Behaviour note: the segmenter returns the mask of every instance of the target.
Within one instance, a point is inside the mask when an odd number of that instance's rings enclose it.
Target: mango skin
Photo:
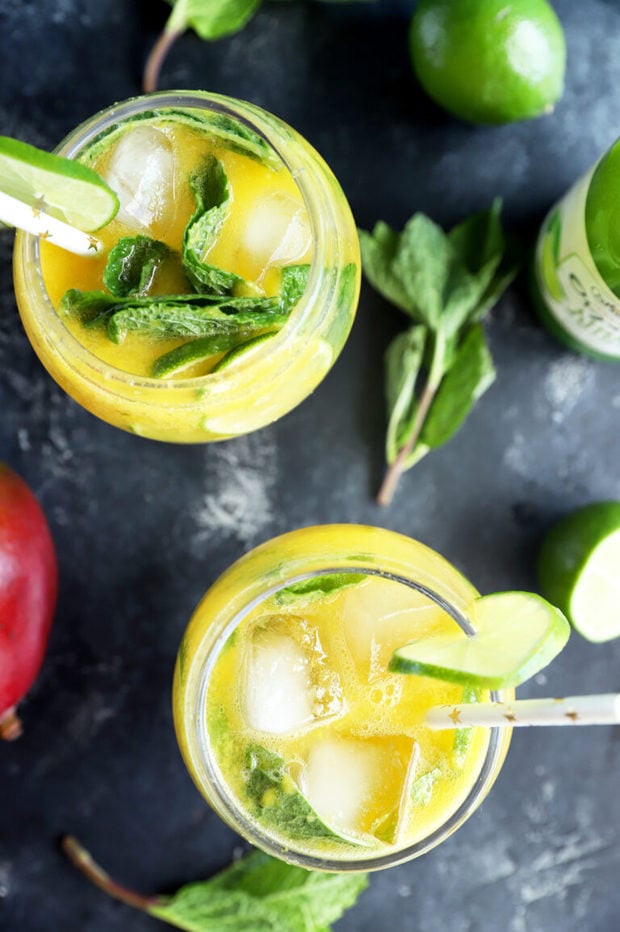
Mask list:
[[[33,493],[22,479],[5,465],[0,464],[0,737],[10,739],[18,737],[21,732],[21,725],[15,713],[15,707],[32,686],[43,662],[57,601],[58,573],[55,548],[45,516]]]

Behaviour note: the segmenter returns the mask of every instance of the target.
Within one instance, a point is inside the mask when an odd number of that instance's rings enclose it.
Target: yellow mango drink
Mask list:
[[[509,732],[483,728],[431,731],[423,722],[430,706],[495,699],[499,695],[429,678],[388,672],[391,653],[409,641],[458,630],[457,620],[478,593],[445,559],[418,542],[386,530],[352,525],[306,528],[272,540],[244,556],[211,587],[196,610],[181,643],[175,675],[174,718],[181,751],[193,779],[212,807],[234,829],[267,852],[312,870],[370,870],[391,866],[422,854],[451,834],[481,803],[500,770],[510,739]]]
[[[79,404],[113,425],[151,438],[180,442],[200,442],[223,439],[263,427],[293,408],[317,386],[337,357],[351,328],[359,291],[360,264],[356,230],[347,202],[333,174],[309,144],[281,120],[248,103],[195,91],[153,94],[111,107],[76,129],[56,151],[97,171],[119,198],[120,206],[115,218],[96,233],[104,248],[95,256],[77,256],[23,232],[17,235],[14,262],[15,291],[22,320],[33,347],[52,376]]]

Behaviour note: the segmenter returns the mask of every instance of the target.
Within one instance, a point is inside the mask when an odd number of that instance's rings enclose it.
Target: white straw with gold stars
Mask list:
[[[75,254],[85,256],[93,256],[98,254],[103,247],[101,241],[92,235],[79,230],[45,213],[45,204],[42,198],[33,205],[29,205],[5,193],[0,190],[0,222],[15,227],[52,243]]]
[[[427,711],[425,722],[428,727],[435,730],[459,728],[473,726],[500,727],[550,726],[573,725],[620,724],[620,693],[611,694],[519,700],[511,702],[490,702],[435,706]]]

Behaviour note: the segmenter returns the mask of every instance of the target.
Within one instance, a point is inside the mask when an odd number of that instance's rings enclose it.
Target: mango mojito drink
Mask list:
[[[121,206],[113,219],[96,233],[104,247],[96,256],[78,256],[26,234],[18,234],[14,262],[17,299],[24,326],[40,359],[58,383],[84,407],[118,427],[158,439],[190,443],[221,439],[262,427],[293,408],[317,386],[341,351],[353,320],[359,288],[359,251],[354,223],[343,193],[327,166],[305,140],[275,117],[250,104],[200,92],[151,94],[108,109],[77,129],[57,151],[94,169],[117,195]]]
[[[383,868],[425,852],[451,833],[481,802],[499,772],[510,736],[482,728],[432,732],[424,723],[425,710],[439,704],[470,702],[488,698],[490,693],[426,677],[388,672],[391,652],[412,640],[460,630],[455,619],[478,594],[448,562],[422,544],[386,530],[349,525],[308,528],[279,537],[246,555],[216,582],[201,602],[181,643],[175,678],[174,699],[175,723],[182,753],[196,784],[219,815],[245,837],[271,853],[310,868],[339,870]]]

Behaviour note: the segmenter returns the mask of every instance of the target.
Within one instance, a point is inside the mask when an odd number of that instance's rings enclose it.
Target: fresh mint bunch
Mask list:
[[[518,266],[513,247],[508,245],[500,223],[501,200],[496,199],[489,210],[473,215],[447,233],[422,213],[413,215],[400,234],[383,222],[378,222],[371,233],[359,230],[364,274],[377,291],[409,317],[412,325],[392,341],[385,355],[385,386],[388,414],[386,457],[389,467],[377,499],[380,504],[389,505],[401,474],[421,460],[429,451],[443,444],[458,430],[477,401],[495,379],[495,371],[480,322],[516,275]]]
[[[368,883],[367,874],[352,873],[347,874],[312,872],[290,865],[257,851],[249,854],[208,880],[184,886],[172,896],[145,896],[130,890],[116,882],[95,863],[88,852],[73,837],[67,836],[62,840],[62,848],[74,865],[102,890],[117,899],[187,932],[271,932],[326,932],[357,899]]]
[[[186,30],[191,29],[201,38],[207,41],[214,41],[236,33],[244,27],[261,5],[261,0],[166,0],[173,8],[162,32],[147,59],[143,75],[143,91],[150,92],[156,90],[162,65],[172,45]],[[336,0],[336,2],[345,2],[345,0]]]

